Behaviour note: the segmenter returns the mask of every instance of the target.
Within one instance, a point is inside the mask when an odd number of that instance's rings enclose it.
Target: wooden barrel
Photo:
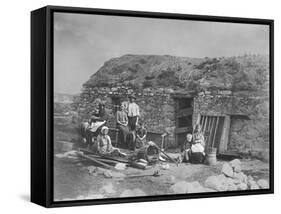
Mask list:
[[[217,149],[215,148],[208,148],[207,150],[205,162],[207,163],[205,164],[212,165],[216,165],[217,159],[216,160],[216,155]]]

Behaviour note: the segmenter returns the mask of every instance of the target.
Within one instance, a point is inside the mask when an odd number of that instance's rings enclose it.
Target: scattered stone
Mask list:
[[[173,185],[172,185],[170,189],[172,190],[172,192],[180,194],[187,193],[188,187],[188,183],[184,181],[180,181],[178,182]]]
[[[222,174],[218,176],[210,176],[206,179],[205,184],[206,187],[219,191],[225,191],[227,190],[227,186],[226,177]]]
[[[268,189],[269,188],[269,184],[266,180],[262,179],[261,179],[257,181],[257,185],[262,189]]]
[[[87,167],[87,169],[90,175],[92,175],[97,172],[97,167],[92,166],[88,166],[90,167]]]
[[[238,166],[233,167],[233,171],[236,172],[241,172],[242,170],[241,165],[236,165]]]
[[[233,184],[229,185],[228,184],[227,191],[234,191],[238,190],[238,188],[235,184],[231,185]]]
[[[125,176],[126,175],[120,172],[111,172],[111,176],[114,178],[119,178],[123,179]]]
[[[233,168],[234,167],[238,165],[241,165],[241,161],[239,159],[235,159],[231,161],[230,160],[230,164]]]
[[[230,164],[233,169],[234,172],[241,172],[242,168],[241,167],[241,161],[239,159],[235,159],[231,161]]]
[[[223,165],[221,172],[225,175],[229,177],[232,177],[233,175],[233,170],[231,166],[229,165],[231,164],[226,163],[224,164]]]
[[[242,172],[237,172],[233,173],[233,178],[238,181],[240,181],[236,183],[246,183],[247,184],[248,179],[246,175]]]
[[[249,189],[254,190],[259,189],[259,187],[257,183],[253,180],[252,180],[248,182]]]
[[[55,157],[60,158],[66,158],[66,155],[64,154],[58,153],[60,154],[55,154]]]
[[[160,168],[164,170],[166,170],[170,168],[169,164],[163,164],[159,166],[161,167]]]
[[[104,170],[103,174],[105,178],[112,178],[112,172],[109,170],[105,171]]]
[[[126,164],[122,163],[117,163],[114,168],[118,170],[125,170],[126,168]]]
[[[252,176],[250,174],[247,178],[249,183],[249,181],[253,181],[254,180]]]
[[[115,191],[112,183],[108,183],[108,184],[102,187],[101,186],[100,192],[102,193],[109,194],[113,194],[117,191]]]
[[[241,183],[237,185],[238,190],[247,190],[248,187],[246,183]]]
[[[198,181],[194,181],[194,182],[187,183],[187,193],[199,193],[206,192],[206,190]]]

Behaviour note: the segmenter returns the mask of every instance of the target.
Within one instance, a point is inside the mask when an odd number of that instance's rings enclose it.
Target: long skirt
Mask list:
[[[118,140],[119,140],[118,144],[122,146],[124,146],[128,143],[126,143],[127,136],[129,132],[129,130],[128,126],[124,126],[119,124],[118,127],[119,131],[119,135]]]

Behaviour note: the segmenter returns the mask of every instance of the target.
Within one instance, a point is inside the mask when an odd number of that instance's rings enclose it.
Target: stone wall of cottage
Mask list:
[[[211,91],[200,92],[194,99],[193,123],[196,123],[199,114],[214,116],[226,115],[230,115],[231,122],[230,126],[229,139],[227,147],[229,151],[235,151],[243,154],[247,154],[265,159],[268,159],[269,153],[269,97],[266,91],[258,94],[247,91],[232,92],[228,90],[222,91],[213,90]],[[240,116],[245,115],[249,117],[249,120],[246,119]]]
[[[192,125],[195,125],[199,114],[212,116],[235,115],[247,115],[251,120],[247,120],[231,116],[231,123],[229,135],[228,150],[268,159],[269,151],[269,98],[268,93],[257,94],[253,92],[245,91],[233,92],[229,90],[208,90],[198,93],[194,96]],[[155,139],[159,144],[162,139],[158,137],[164,132],[168,132],[167,146],[175,146],[175,138],[174,131],[176,123],[175,120],[175,104],[174,97],[176,92],[169,89],[152,89],[148,88],[143,90],[134,89],[124,86],[108,88],[107,87],[85,88],[81,94],[76,107],[82,118],[89,118],[93,110],[98,108],[98,102],[104,101],[108,118],[107,126],[112,127],[116,127],[114,100],[118,96],[121,102],[127,100],[130,94],[136,95],[136,101],[140,107],[141,118],[145,123],[148,131],[157,136]]]
[[[98,109],[98,103],[101,101],[105,103],[105,108],[107,115],[107,125],[110,127],[116,127],[115,110],[116,106],[114,105],[117,98],[119,102],[128,101],[128,96],[132,94],[136,95],[136,103],[140,106],[141,121],[144,121],[147,129],[151,134],[150,135],[151,140],[156,140],[159,144],[161,141],[161,137],[159,136],[165,132],[168,133],[166,140],[166,146],[170,146],[175,144],[175,138],[174,134],[175,124],[175,105],[174,100],[169,92],[170,90],[159,89],[155,90],[151,89],[138,90],[129,88],[124,86],[119,86],[121,87],[103,88],[99,87],[95,88],[85,88],[81,94],[76,107],[80,115],[85,119],[89,118],[91,114],[94,110]]]

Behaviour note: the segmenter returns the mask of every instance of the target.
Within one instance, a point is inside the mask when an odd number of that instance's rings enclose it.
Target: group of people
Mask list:
[[[203,132],[201,131],[201,127],[198,123],[195,127],[193,134],[189,133],[186,136],[186,140],[182,143],[181,148],[182,158],[182,162],[201,163],[204,161],[205,157],[205,151],[204,153],[205,147],[205,141]]]
[[[140,113],[139,106],[135,102],[136,98],[133,96],[129,96],[129,102],[124,102],[120,104],[116,114],[116,120],[118,131],[118,147],[127,148],[133,150],[140,148],[146,144],[146,139],[147,131],[144,123],[140,121]],[[111,140],[109,134],[108,136],[109,129],[106,125],[106,121],[105,114],[104,105],[102,102],[99,106],[99,113],[93,114],[89,121],[85,126],[86,134],[86,140],[89,145],[94,145],[98,153],[103,154],[111,154],[115,153],[121,156],[126,155],[120,151],[120,149],[113,147]],[[196,125],[192,134],[190,133],[186,134],[186,139],[181,145],[181,160],[184,162],[199,163],[203,162],[205,155],[204,149],[205,147],[205,140],[199,124]],[[93,143],[92,140],[94,136],[97,142]]]
[[[147,131],[144,126],[144,122],[140,122],[140,114],[139,107],[135,102],[135,95],[134,97],[133,95],[129,97],[129,103],[123,102],[120,106],[116,113],[116,119],[117,125],[119,132],[119,145],[124,147],[124,146],[132,150],[134,150],[141,147],[145,144],[146,140]]]
[[[135,102],[135,96],[129,96],[129,102],[123,102],[119,107],[116,113],[116,121],[119,135],[118,142],[118,147],[122,147],[127,148],[134,150],[141,147],[145,144],[147,132],[144,126],[144,123],[140,121],[140,115],[139,106]],[[105,111],[105,104],[100,102],[99,106],[98,111],[93,113],[89,120],[89,121],[83,123],[81,128],[82,132],[81,134],[84,140],[89,146],[93,146],[96,151],[101,154],[108,154],[115,153],[121,155],[121,156],[126,154],[121,153],[119,149],[112,146],[112,144],[109,134],[108,136],[109,129],[106,125],[107,121]],[[92,141],[96,138],[95,142]]]

